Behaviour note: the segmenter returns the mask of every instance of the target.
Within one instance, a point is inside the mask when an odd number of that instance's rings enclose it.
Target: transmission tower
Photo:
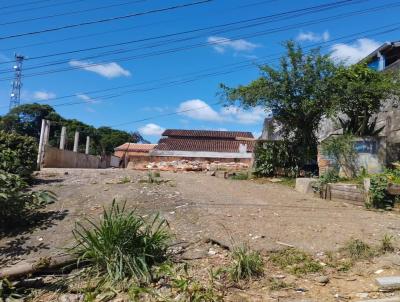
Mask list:
[[[12,88],[10,96],[10,101],[9,110],[10,110],[20,105],[20,96],[22,84],[22,64],[25,57],[21,55],[15,54],[15,64],[13,68],[14,70],[14,79],[12,83]]]

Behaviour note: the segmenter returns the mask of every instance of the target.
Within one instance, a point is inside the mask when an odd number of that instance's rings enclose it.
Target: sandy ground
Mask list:
[[[351,238],[358,238],[375,245],[386,234],[392,234],[397,240],[400,235],[400,224],[399,213],[368,211],[363,208],[338,201],[328,201],[301,194],[286,186],[278,184],[261,184],[254,181],[228,180],[203,174],[161,172],[161,179],[170,181],[160,184],[142,183],[138,180],[147,178],[147,172],[114,169],[100,170],[66,169],[45,169],[37,175],[38,183],[34,188],[51,190],[58,195],[58,201],[46,207],[36,225],[18,230],[19,234],[10,234],[0,239],[0,264],[4,265],[18,262],[23,259],[54,254],[73,243],[72,230],[76,222],[82,221],[87,217],[100,217],[103,207],[109,207],[112,200],[125,201],[128,207],[135,208],[140,214],[147,215],[159,212],[167,219],[177,240],[194,242],[207,238],[212,238],[229,246],[239,243],[247,242],[254,248],[264,252],[283,248],[282,242],[307,251],[314,255],[329,250],[336,250]],[[389,275],[398,273],[398,267],[392,263],[400,263],[397,255],[392,255],[392,259],[383,258],[376,262],[363,267],[362,272],[355,272],[359,277],[352,281],[354,288],[346,288],[345,284],[349,283],[348,276],[333,280],[330,287],[317,286],[305,293],[294,292],[295,297],[306,297],[314,294],[329,296],[335,301],[335,295],[342,290],[353,292],[359,287],[358,292],[371,290],[374,270],[385,267]],[[250,289],[245,292],[250,301],[283,301],[292,297],[285,292],[277,297],[265,296],[262,281],[253,294]],[[125,177],[131,182],[119,183]],[[327,298],[318,301],[332,301]],[[239,292],[233,296],[240,296]],[[306,283],[311,280],[301,281]]]

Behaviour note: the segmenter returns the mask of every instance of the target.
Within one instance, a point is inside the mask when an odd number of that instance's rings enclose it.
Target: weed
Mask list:
[[[235,180],[248,180],[249,178],[249,173],[247,172],[239,172],[237,173],[236,173],[230,177],[230,179]]]
[[[11,282],[7,279],[0,279],[0,301],[16,301],[23,298],[22,297],[22,296],[18,294],[16,289]]]
[[[259,276],[263,274],[263,262],[261,256],[259,252],[253,251],[246,245],[242,245],[233,249],[232,256],[233,262],[232,266],[228,270],[229,275],[232,281],[238,282],[243,279],[249,279]]]
[[[159,171],[155,171],[154,173],[153,171],[153,177],[158,178],[162,177],[161,176],[160,172]]]
[[[315,261],[311,256],[304,252],[294,248],[287,249],[277,252],[270,256],[270,261],[282,269],[286,270],[290,273],[297,275],[301,275],[309,273],[319,272],[323,269],[322,265]]]
[[[117,183],[119,184],[123,184],[130,183],[131,181],[130,177],[126,176],[124,176],[124,177],[120,179]]]
[[[166,221],[162,219],[157,215],[149,223],[139,216],[133,211],[127,211],[124,204],[121,209],[114,200],[109,211],[105,210],[101,221],[98,226],[92,220],[86,220],[93,228],[89,229],[78,222],[73,232],[77,245],[70,251],[79,256],[79,261],[84,261],[89,263],[94,271],[100,274],[105,274],[107,279],[114,283],[126,279],[133,279],[138,283],[151,281],[151,270],[152,266],[165,260],[166,256],[167,244],[170,238],[166,228]]]
[[[392,235],[385,234],[383,238],[382,238],[380,242],[380,246],[379,248],[382,253],[391,252],[393,252],[395,249],[393,242],[394,238]]]
[[[275,291],[283,289],[293,288],[293,284],[284,282],[283,280],[278,279],[274,278],[270,278],[269,281],[269,286],[270,290]]]
[[[372,248],[361,240],[357,239],[350,239],[342,250],[347,253],[352,260],[368,259],[374,256],[374,252]]]

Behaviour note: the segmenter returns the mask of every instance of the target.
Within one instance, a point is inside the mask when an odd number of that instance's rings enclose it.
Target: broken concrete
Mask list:
[[[296,181],[295,190],[301,193],[312,193],[314,192],[312,186],[313,184],[317,183],[317,180],[313,178],[297,178]]]

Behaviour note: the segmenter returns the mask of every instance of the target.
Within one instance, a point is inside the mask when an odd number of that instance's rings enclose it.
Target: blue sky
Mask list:
[[[263,108],[253,108],[247,111],[235,106],[224,107],[220,103],[219,84],[224,83],[231,86],[247,83],[259,75],[256,65],[265,62],[276,65],[278,55],[283,52],[282,41],[292,39],[299,41],[303,46],[320,45],[336,59],[347,59],[350,64],[371,52],[383,42],[399,40],[400,33],[399,26],[400,1],[373,0],[351,1],[340,7],[317,12],[289,15],[285,18],[259,19],[251,22],[215,28],[140,42],[133,41],[272,15],[329,3],[336,1],[242,0],[215,0],[206,3],[184,8],[52,32],[0,40],[0,115],[8,111],[11,78],[13,73],[11,61],[15,52],[25,55],[22,97],[22,103],[37,101],[50,104],[64,117],[78,119],[95,126],[108,126],[129,131],[139,130],[147,138],[154,142],[158,140],[160,133],[166,128],[242,130],[260,134],[265,113]],[[12,35],[139,12],[144,12],[197,1],[183,0],[160,0],[136,1],[122,0],[106,1],[84,0],[43,0],[36,3],[21,5],[30,1],[15,0],[11,1],[0,0],[0,38]],[[88,48],[92,50],[59,55],[54,54]],[[95,48],[123,42],[131,42],[111,47]],[[347,17],[342,15],[367,10]],[[57,14],[62,16],[42,18]],[[381,7],[373,11],[367,9]],[[182,113],[168,115],[178,111]],[[113,89],[102,92],[95,91]]]

